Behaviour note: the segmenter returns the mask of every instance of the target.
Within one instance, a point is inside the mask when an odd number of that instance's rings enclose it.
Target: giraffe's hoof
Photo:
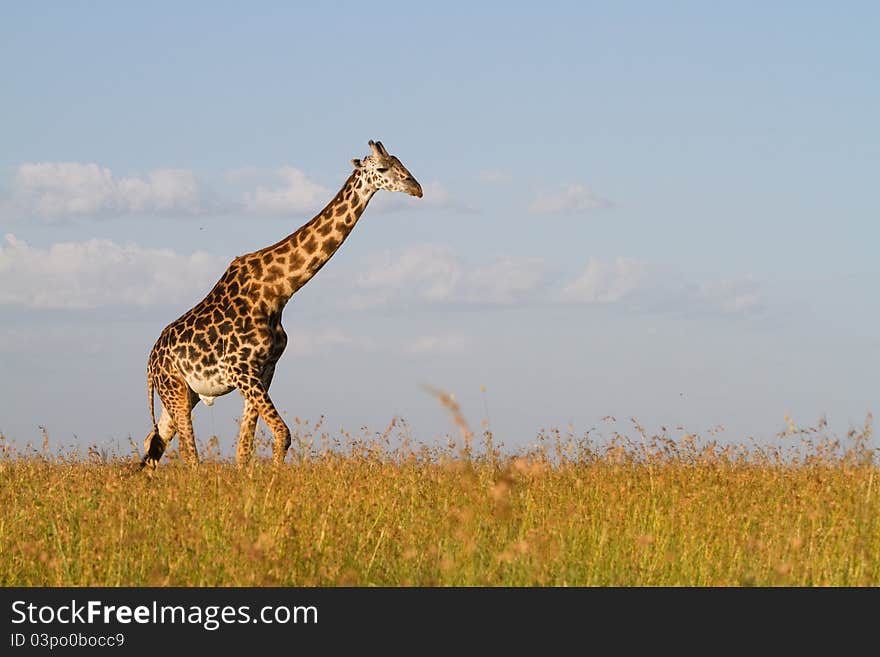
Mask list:
[[[144,457],[139,463],[138,470],[150,476],[156,471],[158,465],[158,461],[154,458]]]

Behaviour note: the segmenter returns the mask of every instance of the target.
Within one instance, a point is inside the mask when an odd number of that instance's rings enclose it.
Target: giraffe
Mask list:
[[[241,466],[251,458],[256,422],[261,416],[274,434],[273,461],[281,465],[291,442],[290,431],[267,393],[278,361],[288,341],[281,322],[283,309],[293,294],[308,282],[328,261],[351,232],[373,195],[380,189],[422,197],[422,188],[397,157],[389,154],[380,141],[368,141],[371,153],[362,159],[353,159],[354,170],[340,190],[321,212],[289,236],[265,248],[235,258],[205,298],[163,330],[148,356],[147,375],[149,406],[153,427],[144,444],[144,454],[140,467],[155,467],[175,433],[179,436],[179,450],[185,462],[192,465],[199,463],[190,414],[200,400],[209,406],[219,397],[237,388],[244,397],[236,457]],[[158,394],[163,408],[158,423],[155,418],[154,391]]]

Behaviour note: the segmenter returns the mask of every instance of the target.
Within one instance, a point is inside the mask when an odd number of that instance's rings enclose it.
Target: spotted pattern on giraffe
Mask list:
[[[210,406],[216,398],[238,388],[244,400],[238,440],[237,461],[244,465],[251,457],[257,417],[262,417],[274,434],[273,460],[282,463],[290,444],[290,432],[268,394],[277,362],[286,348],[288,339],[281,322],[283,311],[290,298],[320,270],[347,239],[374,194],[381,189],[422,197],[422,188],[398,158],[388,153],[381,142],[369,142],[371,153],[363,159],[352,160],[354,170],[336,196],[311,221],[273,245],[235,258],[206,297],[163,330],[149,354],[147,368],[148,394],[153,427],[146,439],[141,467],[155,467],[174,435],[178,434],[181,455],[190,464],[199,462],[190,413],[199,400]],[[155,420],[154,389],[163,407],[159,421]]]

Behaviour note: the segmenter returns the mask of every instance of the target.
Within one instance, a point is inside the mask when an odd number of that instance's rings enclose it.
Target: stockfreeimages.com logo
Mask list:
[[[261,623],[266,624],[318,624],[318,609],[314,606],[263,606],[253,614],[250,605],[231,606],[211,605],[164,605],[154,601],[150,604],[133,606],[125,605],[110,605],[98,600],[91,600],[81,603],[74,599],[69,604],[53,605],[37,605],[20,600],[12,603],[13,624],[104,624],[182,624],[201,625],[205,630],[213,631],[225,624]]]

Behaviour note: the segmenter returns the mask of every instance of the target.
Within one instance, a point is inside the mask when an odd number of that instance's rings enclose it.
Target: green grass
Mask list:
[[[243,470],[210,454],[197,469],[187,468],[171,453],[151,476],[136,471],[131,461],[94,454],[85,459],[5,449],[0,465],[0,586],[253,585],[733,585],[880,586],[880,498],[868,424],[862,434],[851,433],[849,449],[827,440],[784,455],[778,450],[759,450],[655,437],[633,443],[618,439],[600,448],[588,440],[543,437],[536,449],[507,457],[489,444],[479,456],[466,449],[389,448],[386,435],[370,443],[342,437],[332,446],[304,449],[279,468],[261,458]]]

